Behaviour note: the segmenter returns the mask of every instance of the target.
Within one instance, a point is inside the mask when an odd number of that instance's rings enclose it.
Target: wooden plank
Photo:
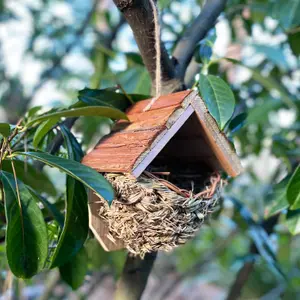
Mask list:
[[[126,132],[138,130],[147,130],[163,126],[165,125],[170,117],[174,112],[177,109],[181,107],[174,106],[173,106],[153,111],[149,111],[142,113],[137,113],[129,115],[128,116],[131,123],[128,123],[128,121],[119,121],[116,125],[114,129],[116,131],[120,128],[124,132]]]
[[[106,221],[99,216],[99,209],[101,206],[99,202],[100,200],[90,189],[89,192],[88,196],[89,202],[89,226],[95,237],[99,242],[105,251],[112,251],[119,250],[124,248],[123,242],[121,240],[117,239],[116,238],[114,242],[108,237],[109,235],[109,230]]]
[[[141,160],[140,158],[134,166],[132,171],[132,175],[136,177],[139,177],[142,173],[155,158],[161,151],[164,147],[176,133],[192,114],[194,110],[192,106],[188,106],[186,110],[182,113],[170,128],[170,129],[166,130],[165,134],[162,135],[160,139],[155,141],[155,145],[151,145],[150,150],[144,153],[142,157],[142,158]]]
[[[93,150],[84,157],[82,162],[83,164],[93,168],[100,172],[130,172],[137,159],[147,150],[159,134],[164,128],[159,128],[155,130],[139,131],[128,133],[116,133],[102,142]]]
[[[156,110],[167,107],[173,106],[177,106],[179,107],[183,101],[191,92],[191,90],[187,90],[163,96],[161,96],[152,106],[150,110],[151,111]],[[139,113],[143,112],[143,111],[151,101],[153,99],[148,99],[150,100],[143,100],[136,103],[135,105],[128,109],[127,114],[132,114]]]
[[[144,145],[148,145],[159,133],[165,129],[165,127],[161,127],[157,128],[143,131],[123,132],[120,132],[113,134],[107,138],[104,139],[101,143],[97,145],[95,149],[112,148],[116,148],[124,146],[128,146],[133,145],[133,147],[139,147]]]
[[[82,162],[83,164],[92,168],[93,168],[99,172],[130,172],[130,171],[134,164],[136,160],[138,155],[134,154],[122,155],[123,154],[115,155],[115,154],[113,149],[110,150],[110,154],[106,155],[103,155],[101,149],[95,153],[95,151],[92,152],[89,156],[84,158]],[[143,151],[139,152],[143,154]]]
[[[204,131],[204,135],[210,147],[223,170],[228,174],[233,177],[237,176],[241,173],[243,169],[237,155],[231,146],[225,135],[220,130],[215,120],[209,113],[207,109],[203,100],[195,92],[195,96],[191,103],[194,108],[200,122]]]

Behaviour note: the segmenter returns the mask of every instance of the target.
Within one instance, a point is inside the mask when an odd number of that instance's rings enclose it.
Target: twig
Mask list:
[[[179,61],[179,67],[178,72],[181,79],[183,80],[187,68],[193,56],[196,45],[204,38],[210,29],[214,26],[217,19],[221,12],[224,10],[227,0],[208,0],[198,16],[191,25],[186,31],[177,45],[174,51],[174,57]]]
[[[246,262],[245,263],[239,271],[237,275],[235,280],[230,289],[227,297],[226,300],[238,300],[242,292],[242,290],[247,282],[250,275],[253,270],[255,262],[255,260],[251,260]],[[279,216],[279,214],[271,217],[263,222],[262,227],[264,228],[268,235],[269,235],[273,232],[274,228],[277,223]],[[257,248],[255,244],[253,242],[250,246],[249,251],[250,254],[257,254],[259,253]]]
[[[228,295],[226,299],[228,300],[232,300],[239,299],[240,296],[243,288],[254,268],[255,260],[253,259],[250,261],[245,262],[243,266],[239,271],[236,276],[236,279],[230,290]]]
[[[23,118],[21,118],[17,123],[14,130],[8,138],[3,140],[3,143],[1,144],[0,153],[0,168],[1,170],[2,162],[2,161],[7,153],[10,149],[10,142],[18,135],[19,131],[19,127],[23,120]]]
[[[59,150],[64,141],[63,135],[61,133],[59,131],[51,143],[48,145],[47,150],[48,153],[53,154],[57,153]],[[64,121],[62,124],[69,129],[71,129],[75,123],[78,118],[79,117],[73,117],[75,118],[70,118]],[[44,163],[40,162],[35,162],[35,167],[39,170],[41,171],[43,169],[44,165]]]

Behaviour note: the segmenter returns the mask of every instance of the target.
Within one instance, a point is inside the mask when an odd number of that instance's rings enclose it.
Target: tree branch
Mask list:
[[[175,50],[175,56],[179,61],[179,65],[175,67],[174,60],[171,60],[162,41],[160,41],[161,53],[161,70],[162,74],[161,83],[162,89],[161,93],[165,94],[184,89],[184,75],[190,61],[191,61],[196,44],[205,36],[208,31],[214,24],[217,18],[225,6],[226,0],[208,0],[200,15],[194,22],[190,28],[186,31]],[[144,63],[151,77],[152,83],[152,91],[155,83],[156,63],[155,36],[155,29],[153,11],[148,0],[113,0],[126,19],[132,30]],[[135,300],[140,298],[147,282],[147,280],[156,257],[156,253],[146,255],[145,260],[128,256],[123,272],[117,286],[116,297],[117,300]],[[178,75],[177,70],[178,66],[180,71]]]
[[[163,300],[168,298],[177,286],[180,285],[182,281],[189,277],[194,276],[200,273],[200,272],[205,266],[213,261],[218,255],[222,253],[231,242],[236,235],[238,231],[232,231],[227,237],[227,238],[216,244],[214,248],[212,250],[206,257],[202,258],[195,262],[195,264],[188,268],[185,272],[178,274],[177,275],[174,281],[164,290],[163,290],[162,294],[157,297],[159,300]]]
[[[240,296],[243,288],[245,284],[248,280],[250,275],[254,268],[255,261],[253,258],[251,261],[247,261],[243,266],[238,272],[236,276],[236,279],[230,290],[228,295],[226,299],[229,300],[234,300],[239,299]]]
[[[113,27],[109,35],[105,40],[104,38],[104,44],[108,49],[112,49],[113,48],[112,46],[113,42],[116,38],[118,33],[121,28],[126,22],[125,18],[121,15],[119,22]]]
[[[191,88],[195,82],[195,77],[200,71],[200,64],[194,59],[196,58],[192,58],[192,59],[186,70],[184,78],[184,82],[186,87],[189,88]]]
[[[254,258],[253,260],[245,262],[245,263],[239,271],[234,282],[231,287],[227,297],[226,300],[235,300],[239,299],[242,292],[242,290],[246,284],[250,276],[250,275],[254,268],[255,262]],[[262,227],[264,228],[268,235],[269,235],[273,232],[274,228],[278,221],[279,215],[280,214],[278,214],[271,217],[263,222]],[[250,246],[249,251],[250,254],[257,254],[259,253],[257,248],[255,244],[253,242]]]
[[[141,259],[140,257],[134,257],[128,254],[125,264],[122,275],[120,279],[117,284],[117,288],[115,296],[115,300],[136,300],[140,299],[145,287],[147,283],[148,277],[151,271],[153,265],[156,258],[156,253],[149,253],[151,254],[146,254],[145,258]]]
[[[214,26],[217,19],[221,12],[224,10],[227,0],[207,0],[201,12],[184,34],[182,38],[177,45],[174,51],[174,56],[177,60],[179,64],[179,68],[178,73],[179,73],[179,77],[183,80],[186,70],[193,56],[196,45],[204,38],[210,29]]]
[[[156,56],[154,31],[153,12],[150,4],[148,0],[114,0],[114,2],[123,14],[131,28],[145,65],[151,77],[152,82],[152,86],[154,86],[155,78],[155,62]],[[170,58],[163,43],[160,41],[161,53],[161,63],[163,94],[165,94],[182,89],[183,85],[177,77],[175,67],[173,62]]]

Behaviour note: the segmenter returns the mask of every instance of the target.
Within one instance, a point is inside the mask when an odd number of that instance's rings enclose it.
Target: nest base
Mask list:
[[[196,194],[191,191],[184,190],[179,188],[170,182],[156,176],[149,172],[145,172],[137,179],[130,175],[109,173],[105,174],[106,179],[111,183],[115,190],[117,197],[109,208],[107,202],[102,199],[99,211],[99,217],[105,221],[108,227],[109,232],[107,236],[113,243],[116,240],[122,240],[125,246],[131,253],[142,257],[149,252],[155,252],[160,250],[169,251],[176,247],[185,243],[194,236],[209,214],[211,214],[220,196],[220,192],[222,185],[222,181],[219,174],[212,174],[204,190]]]

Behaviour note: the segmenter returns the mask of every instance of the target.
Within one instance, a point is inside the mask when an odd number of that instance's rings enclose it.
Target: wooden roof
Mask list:
[[[201,129],[203,135],[213,163],[217,168],[222,169],[231,176],[237,176],[242,170],[239,160],[224,134],[219,129],[215,121],[208,112],[203,101],[195,91],[184,91],[160,97],[152,106],[150,110],[144,112],[145,107],[148,105],[151,99],[138,102],[127,111],[129,121],[118,121],[111,133],[102,139],[96,147],[84,157],[82,163],[95,169],[100,172],[111,172],[130,173],[135,176],[138,177],[158,154],[162,151],[165,146],[193,114],[197,116],[196,128]],[[199,147],[200,151],[204,147]]]

